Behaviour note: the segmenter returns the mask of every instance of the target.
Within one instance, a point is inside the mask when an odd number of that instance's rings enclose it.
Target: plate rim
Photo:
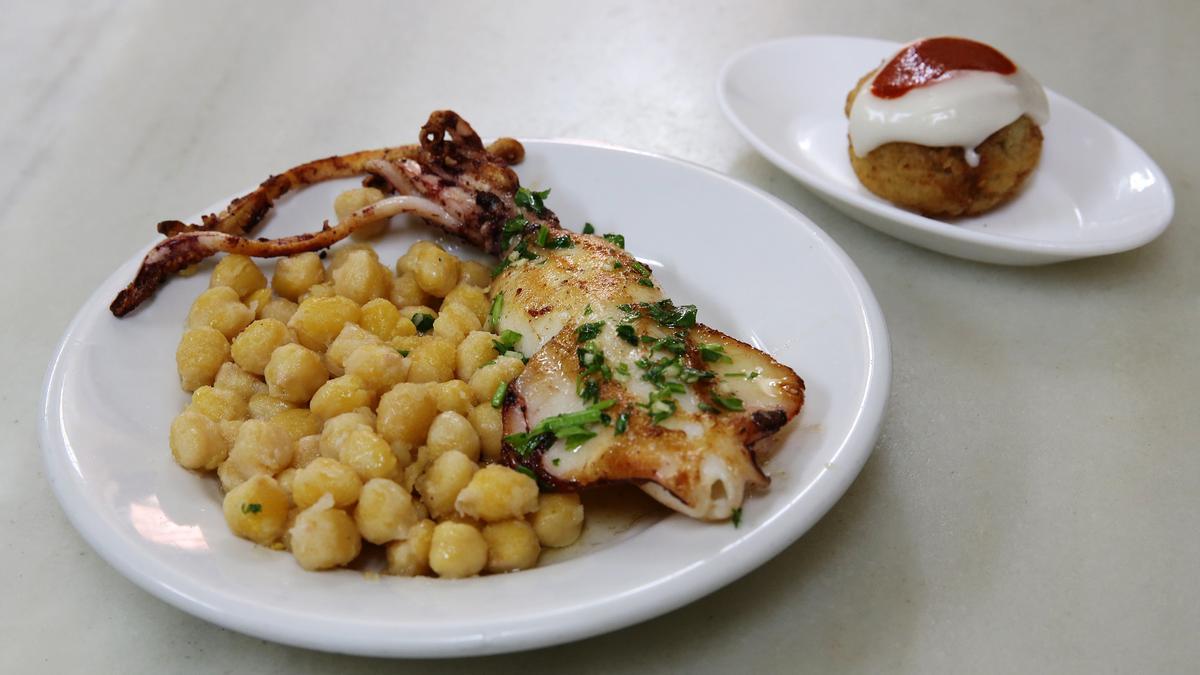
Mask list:
[[[587,606],[573,608],[556,622],[524,627],[500,640],[480,639],[465,629],[463,639],[409,641],[398,635],[383,645],[369,633],[367,640],[341,631],[323,633],[295,623],[276,625],[228,609],[219,602],[210,602],[220,591],[196,578],[168,567],[166,578],[137,566],[144,556],[122,544],[122,538],[97,514],[85,508],[89,502],[82,492],[71,488],[79,472],[71,470],[73,452],[60,431],[62,416],[58,407],[63,389],[62,361],[90,307],[106,301],[107,276],[75,313],[53,351],[44,377],[39,415],[39,438],[46,478],[70,524],[101,558],[135,585],[177,609],[227,629],[292,646],[359,655],[399,657],[450,657],[506,653],[554,645],[599,635],[660,616],[722,588],[769,561],[811,529],[847,491],[870,456],[880,436],[890,390],[892,371],[890,340],[883,312],[865,277],[843,249],[812,220],[788,204],[758,188],[694,162],[601,142],[561,138],[522,138],[524,144],[554,146],[581,146],[635,155],[707,174],[769,204],[800,227],[807,228],[848,281],[858,302],[854,309],[865,332],[865,388],[847,433],[836,441],[837,472],[827,467],[795,496],[816,492],[811,507],[775,524],[763,523],[765,537],[751,548],[748,541],[719,552],[724,563],[699,576],[689,567],[648,589],[632,594],[618,605],[613,597],[600,604],[601,612],[579,612]]]
[[[1170,226],[1175,214],[1174,191],[1166,174],[1147,152],[1117,127],[1083,106],[1044,86],[1052,105],[1067,107],[1107,129],[1138,152],[1147,164],[1161,178],[1165,192],[1165,210],[1162,218],[1152,226],[1125,236],[1085,242],[1056,242],[1007,236],[1002,234],[967,229],[905,210],[891,204],[844,190],[821,173],[810,171],[794,163],[753,132],[734,110],[726,95],[731,70],[749,54],[786,44],[817,40],[834,40],[900,47],[903,43],[873,37],[830,34],[808,34],[783,37],[756,43],[739,49],[723,62],[716,81],[715,90],[722,113],[744,139],[771,163],[825,200],[840,203],[891,223],[957,242],[963,242],[1001,252],[1039,255],[1047,262],[1093,257],[1133,250],[1149,243],[1158,237]],[[850,216],[854,220],[878,230],[874,225],[859,218]],[[931,250],[937,250],[909,241],[914,245]]]

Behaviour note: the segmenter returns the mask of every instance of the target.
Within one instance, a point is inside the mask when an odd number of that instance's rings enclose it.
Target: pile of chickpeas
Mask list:
[[[585,515],[577,494],[541,494],[533,477],[498,464],[502,434],[501,414],[491,401],[498,388],[522,373],[523,360],[496,352],[495,334],[487,331],[489,270],[481,264],[460,260],[432,242],[415,243],[390,269],[364,242],[335,247],[327,262],[313,252],[278,259],[270,282],[250,258],[228,254],[213,269],[210,285],[192,304],[176,356],[181,385],[193,398],[170,426],[170,447],[177,462],[187,469],[215,473],[224,492],[223,511],[232,533],[259,544],[290,552],[305,570],[322,570],[353,564],[367,544],[385,547],[388,574],[410,576],[430,574],[454,578],[534,567],[543,547],[570,546],[580,535]],[[382,197],[375,189],[342,192],[334,206],[339,218]]]

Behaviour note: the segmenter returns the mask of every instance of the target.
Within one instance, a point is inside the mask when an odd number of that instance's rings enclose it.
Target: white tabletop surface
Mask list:
[[[0,580],[0,672],[378,672],[380,668],[438,672],[562,670],[582,672],[1194,672],[1200,658],[1200,235],[1197,219],[1200,2],[1025,2],[772,0],[759,2],[361,3],[334,8],[310,3],[5,2],[0,31],[0,227],[6,247],[0,339],[7,371],[0,384],[5,433],[0,438]],[[43,477],[36,431],[41,380],[53,345],[94,286],[153,236],[153,223],[195,211],[282,168],[319,156],[411,140],[430,109],[452,106],[488,135],[593,139],[693,160],[760,186],[808,215],[844,247],[873,285],[892,331],[895,371],[889,413],[874,455],[846,496],[813,530],[773,561],[712,596],[645,624],[574,644],[524,654],[460,661],[389,664],[272,645],[209,625],[155,599],[110,569],[72,530]],[[1005,268],[952,259],[895,241],[837,214],[753,152],[722,117],[713,94],[718,67],[732,52],[761,40],[806,33],[855,34],[901,40],[925,34],[964,33],[1000,46],[1055,89],[1120,127],[1156,159],[1176,187],[1175,223],[1158,241],[1131,253],[1042,268]]]

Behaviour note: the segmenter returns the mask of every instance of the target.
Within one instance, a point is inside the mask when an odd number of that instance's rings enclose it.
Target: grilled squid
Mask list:
[[[159,227],[169,237],[149,251],[132,283],[113,301],[112,312],[121,317],[142,302],[172,273],[221,250],[267,258],[326,248],[360,227],[403,213],[412,213],[502,259],[491,289],[491,324],[505,347],[528,361],[523,373],[498,393],[505,435],[501,461],[535,475],[545,490],[576,490],[604,483],[633,482],[661,503],[692,517],[715,520],[734,516],[750,490],[770,483],[756,461],[755,444],[780,430],[802,409],[805,385],[795,372],[763,352],[698,322],[696,307],[667,299],[648,268],[627,252],[621,239],[567,231],[544,202],[546,195],[522,188],[512,166],[523,158],[523,147],[509,138],[485,147],[468,123],[452,111],[436,111],[422,128],[419,145],[331,158],[286,172],[197,226],[168,221]],[[294,186],[350,173],[367,173],[369,183],[388,190],[391,195],[318,232],[272,240],[245,237],[279,195]]]

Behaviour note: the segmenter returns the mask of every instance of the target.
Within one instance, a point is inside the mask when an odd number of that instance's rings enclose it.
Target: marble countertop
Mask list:
[[[1200,662],[1200,413],[1200,233],[1197,229],[1200,138],[1194,127],[1200,96],[1199,4],[1185,0],[1129,2],[816,1],[512,3],[166,3],[162,2],[9,2],[0,27],[0,228],[7,242],[0,339],[5,355],[0,522],[6,552],[0,559],[0,672],[376,672],[380,667],[445,672],[562,670],[581,672],[1183,672]],[[156,600],[110,569],[72,530],[44,479],[36,431],[41,382],[53,345],[93,287],[148,240],[156,221],[190,213],[277,170],[317,156],[406,141],[432,108],[453,106],[481,127],[514,136],[592,139],[689,159],[758,185],[810,216],[850,253],[876,291],[893,338],[893,392],[880,443],[854,486],[821,522],[780,556],[721,591],[661,618],[590,640],[524,654],[456,661],[390,664],[278,646],[219,629]],[[1146,149],[1172,180],[1178,201],[1174,224],[1159,240],[1130,253],[1039,268],[1007,268],[952,259],[893,240],[836,213],[752,151],[720,114],[713,91],[718,67],[732,52],[761,40],[804,33],[858,34],[900,40],[924,34],[964,33],[1001,46],[1053,88],[1116,125]]]

